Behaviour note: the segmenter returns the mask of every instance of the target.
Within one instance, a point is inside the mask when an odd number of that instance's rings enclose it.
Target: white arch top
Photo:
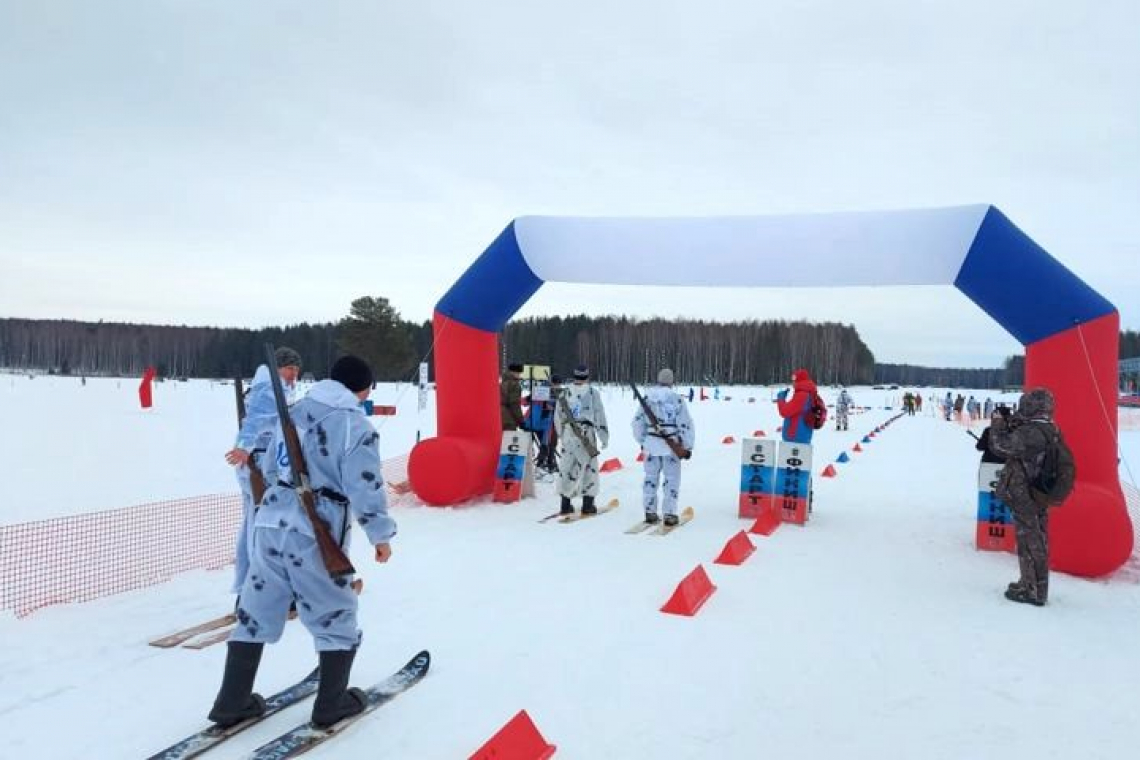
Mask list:
[[[841,283],[848,286],[921,285],[954,283],[990,205],[980,204],[932,209],[738,217],[624,218],[527,216],[515,219],[514,230],[520,253],[536,276],[543,281],[640,285],[778,287],[806,287]],[[822,281],[818,275],[821,269],[828,273]]]

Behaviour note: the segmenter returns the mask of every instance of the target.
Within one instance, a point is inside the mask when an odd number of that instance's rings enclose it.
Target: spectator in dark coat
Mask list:
[[[1057,431],[1053,418],[1055,403],[1052,393],[1046,388],[1035,388],[1022,395],[1017,413],[1000,413],[991,426],[991,447],[1007,460],[996,488],[997,495],[1009,505],[1014,519],[1021,578],[1008,586],[1005,596],[1012,601],[1044,606],[1048,596],[1049,562],[1048,529],[1049,506],[1034,498],[1031,485],[1038,472],[1040,458],[1050,446]]]
[[[500,405],[502,430],[507,431],[517,430],[523,427],[524,420],[521,403],[522,398],[521,383],[521,375],[523,371],[523,365],[519,363],[510,363],[507,372],[503,373],[500,388]]]
[[[1007,461],[1005,457],[993,451],[991,443],[991,427],[987,427],[978,439],[975,448],[979,451],[983,452],[981,461],[984,463],[992,463],[1003,464]],[[995,410],[990,414],[991,424],[1002,416],[1001,412]]]

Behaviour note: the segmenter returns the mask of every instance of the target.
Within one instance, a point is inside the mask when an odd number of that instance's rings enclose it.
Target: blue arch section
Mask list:
[[[954,284],[960,290],[1024,345],[1049,337],[1072,327],[1115,311],[1113,305],[1081,280],[1027,236],[995,207],[991,206],[984,217]]]
[[[515,233],[515,223],[512,221],[439,301],[436,307],[436,311],[464,324],[490,332],[499,332],[513,314],[518,311],[543,284],[523,258]]]

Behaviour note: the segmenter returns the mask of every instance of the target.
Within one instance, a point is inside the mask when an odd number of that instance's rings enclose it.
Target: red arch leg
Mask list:
[[[438,431],[437,438],[424,440],[412,450],[408,467],[410,484],[418,497],[431,506],[451,505],[491,491],[501,432],[498,398],[498,335],[458,323],[436,312],[433,322]]]
[[[1051,568],[1082,577],[1097,577],[1111,573],[1127,561],[1133,549],[1133,530],[1119,482],[1117,451],[1117,368],[1119,348],[1119,315],[1115,312],[1027,346],[1026,387],[1044,386],[1053,391],[1057,402],[1057,420],[1075,456],[1078,476],[1073,496],[1050,514]]]

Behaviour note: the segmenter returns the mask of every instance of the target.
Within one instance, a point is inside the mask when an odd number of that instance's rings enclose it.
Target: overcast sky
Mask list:
[[[339,319],[355,296],[386,295],[407,319],[427,320],[437,299],[513,217],[524,215],[695,215],[754,214],[992,203],[1119,308],[1124,326],[1140,329],[1140,3],[1135,0],[885,0],[517,1],[343,0],[0,0],[0,316],[251,326]],[[1019,346],[953,288],[770,290],[605,287],[551,284],[534,296],[521,315],[578,313],[723,319],[803,318],[854,323],[879,360],[944,365],[996,365]],[[812,266],[790,256],[781,266]]]

